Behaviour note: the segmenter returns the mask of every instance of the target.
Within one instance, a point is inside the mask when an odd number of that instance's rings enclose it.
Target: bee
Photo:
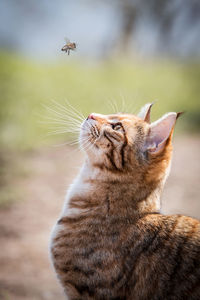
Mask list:
[[[61,51],[65,51],[69,55],[71,50],[74,51],[75,50],[77,45],[76,44],[75,42],[70,42],[70,40],[68,39],[66,39],[66,44],[62,47]]]

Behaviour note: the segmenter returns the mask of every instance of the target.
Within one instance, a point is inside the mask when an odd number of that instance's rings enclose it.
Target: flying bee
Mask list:
[[[66,39],[66,44],[62,47],[61,51],[65,51],[69,56],[71,49],[73,52],[76,48],[76,43],[74,42],[70,42],[70,40],[68,39]]]

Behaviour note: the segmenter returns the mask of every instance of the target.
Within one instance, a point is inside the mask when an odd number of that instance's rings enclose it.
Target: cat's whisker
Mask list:
[[[110,105],[112,112],[112,113],[116,113],[116,108],[114,107],[113,100],[112,99],[108,99],[108,104]]]
[[[84,143],[89,141],[90,140],[90,136],[86,137],[81,137],[81,142]]]
[[[96,141],[96,138],[92,137],[92,140],[89,140],[87,145],[83,147],[85,151],[89,151],[94,145]]]
[[[79,135],[80,131],[80,126],[78,127],[67,126],[67,127],[65,126],[63,127],[54,127],[52,128],[53,130],[49,132],[48,133],[47,135],[65,134],[66,132],[66,134],[69,133],[76,133],[76,134],[78,133]],[[83,131],[87,131],[87,129],[82,128]],[[90,124],[87,124],[89,126],[86,126],[90,128],[89,125]]]
[[[123,112],[124,114],[125,110],[125,99],[121,91],[120,91],[119,95],[120,93],[121,103],[121,112]]]
[[[62,113],[64,112],[61,113],[60,111],[56,110],[49,106],[43,105],[46,109],[48,111],[53,112],[51,113],[55,114],[61,118],[64,119],[66,118],[66,114]]]
[[[81,119],[82,120],[78,119],[72,115],[64,114],[62,118],[61,116],[59,119],[64,120],[71,120],[75,121],[79,123],[82,123],[84,121]]]
[[[82,124],[74,122],[69,120],[70,121],[64,121],[66,122],[59,121],[55,119],[51,120],[52,119],[48,120],[47,120],[44,122],[43,123],[51,125],[55,127],[70,128],[75,129],[73,128],[78,128],[80,129]]]
[[[79,111],[74,107],[66,100],[65,100],[68,106],[70,106],[72,110],[82,118],[85,119],[85,117],[81,111]]]
[[[53,123],[50,122],[48,123],[52,126],[49,126],[49,128],[54,129],[65,129],[80,130],[82,128],[81,125],[80,123],[80,125],[78,124],[69,123],[65,124],[61,123],[55,123],[57,124]]]
[[[72,125],[59,126],[61,125],[57,126],[50,126],[52,127],[48,128],[52,130],[52,132],[57,131],[66,131],[74,133],[76,132],[80,132],[80,126],[75,126],[71,124]]]
[[[80,132],[80,128],[70,127],[65,127],[67,126],[63,127],[55,127],[55,126],[50,129],[52,129],[51,132],[56,132],[60,131],[67,132],[73,132],[71,133],[75,132],[79,133]]]
[[[116,109],[116,113],[119,113],[120,112],[119,108],[118,104],[119,106],[118,102],[115,102]]]
[[[61,104],[56,102],[57,101],[52,100],[53,103],[59,107],[60,107],[60,109],[64,111],[73,115],[75,115],[73,116],[82,121],[86,118],[84,116],[82,117],[75,112],[77,111],[70,110],[66,107]],[[72,107],[70,104],[68,105],[71,107]]]
[[[72,130],[74,131],[79,130],[80,132],[81,124],[73,122],[69,120],[70,121],[61,121],[54,119],[50,119],[50,118],[42,122],[44,124],[49,124],[49,128],[54,130],[55,129],[59,129]]]
[[[39,116],[43,119],[42,120],[38,122],[44,124],[50,124],[49,129],[50,129],[46,136],[55,135],[65,135],[69,137],[71,134],[71,137],[73,133],[76,137],[75,139],[58,144],[54,145],[54,147],[60,147],[68,145],[71,146],[80,144],[79,138],[80,130],[85,131],[86,131],[90,130],[91,126],[87,122],[84,127],[82,126],[83,122],[86,118],[84,117],[82,113],[79,112],[68,103],[66,102],[68,107],[56,102],[57,101],[52,100],[50,104],[50,106],[46,105],[42,105],[48,113],[48,115],[44,116],[45,115]],[[90,144],[89,143],[87,139],[84,143],[85,146]],[[74,148],[75,149],[79,147],[74,147]]]
[[[74,129],[66,128],[68,129],[64,128],[59,128],[55,129],[55,128],[53,129],[48,131],[47,134],[48,135],[52,135],[67,134],[75,134],[75,135],[79,134],[80,131],[76,129]]]
[[[39,116],[43,119],[42,120],[38,120],[38,123],[43,124],[55,124],[55,122],[61,125],[65,125],[66,124],[68,125],[73,123],[75,126],[79,125],[80,127],[81,123],[76,121],[77,120],[71,120],[58,118],[47,116]]]
[[[111,99],[112,103],[114,107],[114,113],[118,113],[119,111],[118,104],[116,100],[115,99]]]
[[[80,145],[82,150],[85,150],[83,151],[87,152],[91,146],[91,144],[89,143],[85,145]]]
[[[74,117],[69,115],[70,114],[63,114],[63,111],[61,114],[60,112],[56,110],[51,107],[47,107],[46,105],[46,109],[51,112],[57,115],[57,118],[53,117],[55,118],[46,117],[46,119],[51,120],[53,120],[57,122],[67,124],[69,123],[73,123],[75,125],[82,125],[80,124],[84,121],[81,119],[81,120]]]
[[[93,125],[87,122],[83,125],[87,128],[81,127],[81,130],[86,131],[91,131],[92,126]]]
[[[87,145],[86,141],[85,144],[81,143],[80,145],[79,143],[79,149],[81,150],[85,150],[85,149]]]
[[[89,146],[91,144],[89,136],[88,138],[83,138],[80,144],[80,147],[85,150],[86,150],[87,146]]]
[[[70,134],[74,133],[74,131],[66,130],[62,130],[64,131],[60,130],[55,131],[57,130],[50,132],[47,133],[47,136],[53,135],[66,134]],[[78,131],[77,132],[78,134]]]
[[[79,140],[72,142],[71,145],[75,145],[79,144]]]
[[[69,122],[65,121],[61,121],[54,119],[48,119],[50,120],[42,121],[41,122],[41,123],[46,124],[53,124],[66,125],[68,126],[73,125],[77,127],[79,126],[79,128],[81,124],[80,123],[76,123],[72,121],[67,121]]]
[[[69,141],[64,143],[53,145],[51,146],[53,147],[59,147],[63,146],[70,145],[74,142],[73,141]]]
[[[67,121],[72,120],[78,123],[82,123],[84,121],[82,120],[78,120],[75,118],[69,115],[65,114],[63,115],[59,114],[51,108],[50,107],[46,107],[46,110],[51,112],[52,114],[53,112],[53,116],[52,117],[48,116],[43,117],[46,119],[54,119],[62,121]]]
[[[64,110],[65,113],[62,115],[66,118],[69,118],[74,119],[80,122],[84,122],[82,121],[86,118],[82,118],[77,115],[73,112],[67,109]]]

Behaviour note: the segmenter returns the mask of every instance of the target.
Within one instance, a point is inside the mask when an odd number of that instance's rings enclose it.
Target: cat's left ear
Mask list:
[[[153,103],[147,103],[146,105],[142,107],[138,115],[138,117],[145,121],[146,122],[150,124],[150,116],[151,110]]]
[[[177,118],[183,113],[178,113],[172,112],[165,115],[161,118],[155,122],[153,122],[150,126],[149,134],[148,135],[145,145],[145,150],[153,154],[157,154],[161,152],[163,150],[168,139],[172,134]]]

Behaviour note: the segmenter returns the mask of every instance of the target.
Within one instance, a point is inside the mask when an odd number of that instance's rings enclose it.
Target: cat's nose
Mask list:
[[[91,119],[96,120],[95,116],[92,114],[90,114],[87,118],[87,120]]]

